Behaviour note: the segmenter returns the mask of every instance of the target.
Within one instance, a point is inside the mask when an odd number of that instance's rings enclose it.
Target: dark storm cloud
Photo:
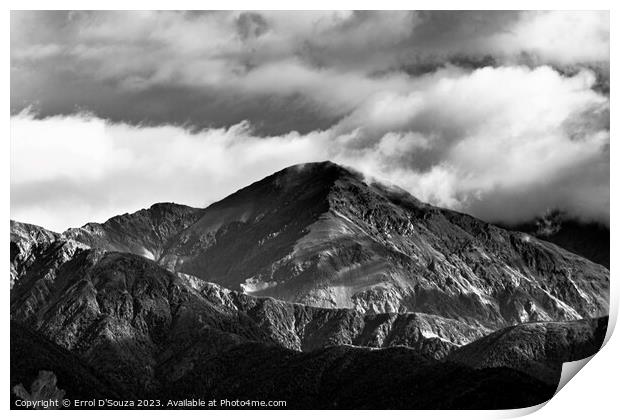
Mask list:
[[[322,126],[347,113],[365,95],[384,88],[383,80],[372,80],[353,63],[343,70],[332,69],[333,59],[355,61],[368,56],[369,48],[382,49],[398,41],[401,31],[408,34],[410,22],[397,14],[395,29],[390,28],[392,17],[376,18],[359,13],[340,17],[335,13],[271,13],[267,17],[255,12],[195,14],[179,13],[28,13],[13,13],[12,26],[11,108],[14,114],[31,105],[42,115],[67,114],[83,108],[113,120],[155,123],[189,123],[198,127],[229,125],[245,119],[250,120],[266,133],[273,134],[294,130],[307,131]],[[359,80],[360,94],[338,92],[338,84],[351,91]],[[40,37],[34,29],[40,26],[45,28]],[[388,79],[385,83],[388,87],[395,85]]]
[[[125,90],[112,81],[93,83],[87,80],[80,80],[72,73],[51,71],[32,80],[26,73],[13,76],[12,101],[11,111],[14,115],[29,106],[40,117],[71,114],[87,111],[111,120],[151,126],[159,125],[163,123],[198,128],[230,126],[244,120],[254,121],[257,133],[266,135],[283,134],[293,129],[305,133],[316,129],[329,128],[338,118],[323,114],[317,107],[309,106],[306,100],[298,94],[277,98],[267,94],[247,96],[238,93],[225,95],[213,88],[196,89],[188,86],[163,85],[141,90]]]
[[[354,166],[372,176],[401,185],[424,201],[473,213],[488,220],[521,221],[557,207],[584,218],[609,222],[609,15],[604,12],[313,12],[13,12],[11,18],[12,208],[15,217],[53,227],[73,225],[167,200],[201,206],[284,166],[306,161],[328,159]]]
[[[251,12],[244,12],[239,15],[236,22],[238,32],[242,40],[246,40],[249,38],[256,38],[262,35],[268,30],[268,26],[266,21],[259,13]]]
[[[67,114],[83,108],[109,119],[135,122],[189,124],[199,127],[224,126],[249,119],[266,134],[278,134],[293,130],[307,132],[327,125],[350,112],[365,96],[381,90],[402,88],[402,74],[417,74],[434,71],[448,63],[468,69],[534,59],[536,63],[564,66],[570,63],[605,58],[604,32],[585,23],[573,25],[572,31],[582,40],[597,45],[564,45],[572,41],[568,35],[565,43],[558,42],[554,29],[565,20],[516,12],[414,12],[236,12],[194,13],[172,12],[13,12],[11,25],[12,65],[11,109],[14,114],[32,105],[42,115]],[[549,38],[553,48],[536,39],[528,49],[527,28]],[[349,80],[359,86],[348,91],[338,88]]]

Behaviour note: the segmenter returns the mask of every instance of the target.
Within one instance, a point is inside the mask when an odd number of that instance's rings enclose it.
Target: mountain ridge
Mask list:
[[[609,269],[610,265],[610,232],[608,226],[594,222],[576,219],[559,210],[549,211],[543,215],[529,222],[503,226],[507,229],[521,231],[535,236],[541,239],[555,244],[569,251],[582,256]]]
[[[134,398],[190,398],[208,394],[219,398],[286,399],[293,408],[352,408],[515,407],[542,402],[553,395],[555,375],[541,377],[517,364],[474,365],[470,357],[451,359],[459,351],[469,354],[468,348],[488,347],[486,332],[452,320],[424,314],[364,314],[351,309],[314,308],[264,297],[254,297],[185,275],[172,273],[149,259],[133,254],[71,247],[73,254],[59,259],[56,254],[68,244],[61,240],[44,248],[37,265],[30,265],[11,293],[12,343],[19,352],[12,351],[12,384],[28,384],[38,372],[50,370],[58,377],[57,388],[69,393],[66,397],[120,394]],[[584,327],[601,323],[577,324],[573,321],[561,323],[562,328],[581,340],[563,342],[551,359],[543,358],[536,361],[547,372],[558,372],[562,362],[584,354],[579,343],[604,336]],[[529,347],[538,348],[546,343],[546,334],[528,335]],[[513,347],[495,347],[493,360],[505,361]],[[343,385],[369,369],[374,373],[348,387]],[[465,395],[485,395],[484,402],[474,402]],[[601,343],[594,340],[586,352],[596,350]],[[436,398],[452,390],[449,400],[441,401]],[[43,271],[53,274],[41,277],[36,274]],[[69,366],[61,360],[74,360]]]
[[[258,181],[203,209],[167,204],[111,219],[93,230],[69,230],[62,235],[110,251],[126,251],[149,257],[172,271],[183,273],[255,296],[267,296],[313,306],[354,308],[369,313],[424,312],[492,328],[528,321],[572,319],[607,314],[609,274],[607,270],[584,259],[526,234],[507,231],[462,213],[434,207],[421,202],[402,190],[367,181],[361,174],[330,162],[318,162],[289,167]],[[156,207],[164,206],[163,217],[154,215]]]

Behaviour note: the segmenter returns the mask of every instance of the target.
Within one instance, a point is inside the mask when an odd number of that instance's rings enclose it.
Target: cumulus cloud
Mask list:
[[[281,168],[310,160],[321,160],[327,157],[321,146],[326,141],[324,133],[313,133],[303,136],[293,132],[286,135],[263,138],[254,136],[248,123],[243,122],[225,129],[212,129],[196,132],[173,126],[143,127],[111,122],[89,115],[59,116],[39,119],[25,112],[11,118],[11,218],[41,224],[52,229],[61,230],[95,220],[102,221],[113,215],[149,206],[156,202],[170,201],[202,207]]]
[[[400,184],[422,199],[436,204],[468,211],[488,220],[521,221],[543,212],[548,208],[561,207],[576,215],[609,223],[609,103],[607,97],[592,90],[595,80],[591,72],[583,71],[572,77],[565,77],[550,68],[502,67],[481,69],[468,73],[441,73],[416,86],[411,92],[383,95],[364,104],[337,125],[336,131],[355,133],[346,138],[341,161],[362,165],[367,171]],[[395,132],[403,133],[397,147],[393,146]]]
[[[352,106],[352,110],[329,127],[302,133],[292,131],[282,135],[257,134],[251,123],[244,121],[229,127],[194,130],[173,125],[143,126],[116,122],[85,114],[39,118],[28,111],[11,117],[12,167],[12,217],[61,229],[144,207],[158,201],[174,201],[202,207],[260,178],[291,164],[328,159],[354,167],[374,177],[402,186],[423,201],[467,212],[491,221],[515,222],[531,218],[550,208],[561,208],[573,216],[609,223],[609,98],[593,89],[597,77],[587,69],[568,77],[550,67],[503,66],[469,70],[447,67],[421,77],[405,79],[398,89],[376,92]]]
[[[302,162],[329,159],[358,168],[373,177],[402,186],[422,200],[471,213],[490,221],[517,222],[557,207],[574,216],[609,223],[609,13],[604,11],[470,11],[372,12],[330,11],[294,12],[11,12],[11,211],[14,218],[45,225],[58,230],[144,207],[159,201],[174,201],[201,207],[283,167]]]
[[[491,50],[508,55],[514,55],[520,53],[527,53],[533,55],[542,61],[566,64],[608,61],[610,52],[609,33],[610,25],[608,12],[594,11],[525,11],[511,31],[498,34],[488,41],[488,46]]]

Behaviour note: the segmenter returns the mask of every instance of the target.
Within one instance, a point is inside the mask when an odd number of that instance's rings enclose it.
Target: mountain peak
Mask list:
[[[206,208],[202,219],[218,226],[222,223],[245,222],[252,218],[261,217],[270,212],[276,212],[283,218],[280,223],[291,217],[300,217],[301,214],[310,212],[317,215],[328,210],[329,206],[329,196],[337,182],[344,183],[363,183],[363,175],[354,171],[329,161],[297,164],[283,169],[255,182],[212,204]],[[291,212],[288,216],[282,215],[286,208]],[[214,213],[219,214],[214,219]]]
[[[198,209],[185,205],[172,202],[161,202],[153,204],[149,208],[149,210],[155,210],[172,212],[183,211],[194,211]]]
[[[333,184],[337,179],[363,180],[363,175],[353,169],[342,166],[331,161],[322,161],[303,163],[287,167],[250,185],[248,189],[261,183],[275,183],[276,187],[287,189],[307,184],[316,185],[328,185]]]
[[[372,181],[355,171],[327,161],[301,164],[286,168],[248,186],[206,208],[201,218],[166,248],[169,256],[164,259],[166,267],[257,296],[265,296],[317,306],[353,308],[376,313],[410,311],[433,313],[452,318],[477,320],[486,326],[507,325],[528,320],[571,319],[605,313],[607,273],[580,259],[533,240],[524,241],[522,234],[508,232],[467,215],[437,208],[419,201],[402,189]],[[570,278],[598,278],[601,286],[585,282],[579,285],[580,290],[589,289],[596,298],[586,302],[572,292],[554,298],[563,303],[550,300],[539,273],[560,262],[572,275],[558,275],[556,281],[571,289]],[[504,296],[512,294],[518,297],[506,301]]]
[[[522,233],[510,232],[463,214],[421,203],[404,190],[375,182],[355,171],[326,160],[291,166],[264,178],[201,210],[165,203],[85,229],[81,228],[63,234],[92,247],[137,254],[156,261],[167,268],[255,296],[266,296],[315,306],[349,308],[372,313],[413,311],[434,314],[494,328],[525,321],[568,320],[596,316],[607,312],[609,274],[604,268]]]
[[[328,173],[337,174],[347,176],[363,176],[359,172],[352,168],[341,165],[328,160],[326,161],[321,161],[301,163],[287,167],[277,173],[313,174]]]
[[[300,183],[322,181],[329,185],[333,184],[337,181],[347,185],[353,184],[362,189],[367,189],[378,195],[382,196],[388,200],[401,204],[406,202],[417,207],[422,206],[430,207],[419,200],[406,190],[399,186],[380,179],[369,176],[353,168],[335,163],[331,161],[322,161],[318,162],[309,162],[291,166],[273,174],[276,179],[284,177],[291,177]],[[265,180],[272,178],[268,177]]]

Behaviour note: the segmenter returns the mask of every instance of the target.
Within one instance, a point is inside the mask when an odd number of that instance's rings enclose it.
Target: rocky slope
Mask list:
[[[484,337],[469,345],[457,349],[449,355],[449,360],[477,368],[502,367],[510,367],[528,374],[550,384],[557,384],[561,374],[562,363],[568,360],[578,360],[588,357],[596,352],[601,347],[607,329],[608,317],[575,321],[568,323],[555,322],[523,324],[506,328]]]
[[[609,270],[526,233],[508,231],[462,214],[426,205],[399,189],[366,182],[360,174],[326,162],[286,168],[202,210],[167,203],[59,234],[31,225],[11,221],[11,268],[12,372],[11,383],[22,395],[46,391],[69,395],[119,395],[136,397],[197,396],[289,400],[291,408],[455,408],[514,407],[542,402],[554,392],[562,362],[589,356],[601,346],[606,319],[592,320],[608,311]]]
[[[10,220],[10,287],[12,288],[16,279],[22,275],[24,269],[35,262],[37,251],[46,247],[51,243],[59,239],[60,235],[35,225]]]
[[[196,398],[202,395],[210,395],[219,400],[287,401],[287,409],[490,409],[526,407],[541,403],[551,398],[556,388],[511,368],[494,368],[474,369],[457,363],[428,360],[409,348],[399,347],[377,350],[339,346],[302,353],[255,343],[247,343],[211,357],[197,360],[194,366],[181,378],[172,380],[160,393],[167,398]]]
[[[63,237],[75,240],[94,248],[102,248],[112,251],[129,252],[158,261],[164,253],[169,241],[180,232],[195,222],[201,216],[201,210],[187,206],[170,203],[158,203],[148,209],[144,209],[132,214],[126,214],[114,217],[102,224],[96,223],[89,223],[80,228],[69,229],[63,233]]]
[[[487,331],[474,328],[458,321],[425,314],[364,314],[354,310],[316,308],[265,298],[256,298],[183,276],[177,276],[149,260],[132,254],[111,253],[100,250],[72,248],[73,254],[69,257],[64,253],[68,244],[59,240],[16,284],[11,293],[11,318],[109,373],[112,380],[129,384],[131,388],[150,389],[159,386],[155,368],[163,359],[175,358],[174,371],[182,371],[198,359],[246,341],[256,341],[296,350],[311,350],[331,345],[348,344],[357,346],[382,347],[405,345],[430,358],[441,359],[456,347],[481,337]]]
[[[53,385],[67,397],[79,399],[104,398],[122,399],[121,395],[114,389],[119,386],[108,380],[94,368],[90,366],[79,357],[24,326],[11,321],[10,334],[10,352],[11,362],[10,381],[11,389],[20,388],[28,393],[32,394],[35,382],[47,379],[48,385],[52,385],[51,380],[57,381]],[[12,392],[12,399],[18,396],[23,399],[23,392],[19,393]]]
[[[13,323],[11,327],[11,370],[12,402],[26,394],[34,393],[43,386],[66,398],[84,400],[110,398],[117,400],[136,399],[160,399],[163,408],[180,408],[167,405],[169,400],[184,400],[194,398],[237,401],[242,400],[285,401],[287,409],[439,409],[487,409],[524,407],[538,404],[550,398],[556,388],[511,368],[488,368],[476,369],[453,362],[442,362],[425,358],[407,347],[396,347],[380,350],[347,346],[334,346],[305,353],[256,342],[245,342],[231,347],[225,351],[199,358],[179,376],[167,377],[167,360],[159,368],[162,381],[160,386],[148,392],[111,380],[105,368],[92,364],[20,325]],[[43,377],[48,383],[40,384]]]
[[[202,210],[172,208],[173,217],[160,225],[162,219],[151,215],[153,208],[114,219],[98,227],[68,232],[64,235],[104,249],[128,251],[153,258],[165,267],[256,296],[266,296],[313,306],[347,308],[376,313],[417,312],[432,314],[490,328],[495,328],[531,321],[569,320],[606,315],[608,308],[609,273],[605,268],[525,233],[507,231],[466,215],[424,204],[400,189],[365,181],[361,175],[329,162],[293,166],[261,180]]]
[[[558,211],[552,211],[533,221],[507,227],[510,229],[524,232],[553,243],[576,254],[580,255],[609,269],[610,265],[610,232],[608,227],[595,223],[581,221],[569,218],[566,214]]]
[[[484,332],[455,320],[424,314],[365,314],[355,310],[316,308],[247,295],[183,275],[175,275],[146,258],[130,254],[75,248],[71,257],[53,261],[57,252],[68,244],[60,239],[32,270],[27,269],[11,292],[12,342],[12,384],[31,384],[42,371],[53,372],[57,387],[69,398],[127,397],[138,398],[188,398],[209,395],[213,398],[287,400],[289,408],[476,408],[516,407],[540,403],[551,396],[555,387],[513,363],[512,346],[500,347],[508,356],[493,356],[504,363],[474,365],[466,355],[475,355],[480,346],[487,348]],[[591,340],[579,323],[560,323],[571,343]],[[560,349],[553,354],[553,364],[584,354]],[[36,272],[52,273],[43,279],[37,277]],[[452,354],[461,354],[461,359],[452,359]]]
[[[23,393],[34,392],[41,377],[53,378],[52,389],[70,398],[206,398],[287,400],[288,408],[503,408],[536,404],[550,398],[555,388],[547,373],[553,372],[562,362],[597,350],[601,334],[592,335],[583,322],[531,324],[563,334],[544,334],[545,351],[522,352],[520,348],[539,349],[541,334],[525,334],[496,346],[494,336],[511,337],[516,327],[484,337],[489,331],[435,315],[415,313],[366,313],[352,309],[319,308],[247,295],[186,275],[171,273],[152,261],[136,255],[83,248],[61,238],[40,249],[34,262],[18,269],[21,274],[11,292],[11,386]]]

